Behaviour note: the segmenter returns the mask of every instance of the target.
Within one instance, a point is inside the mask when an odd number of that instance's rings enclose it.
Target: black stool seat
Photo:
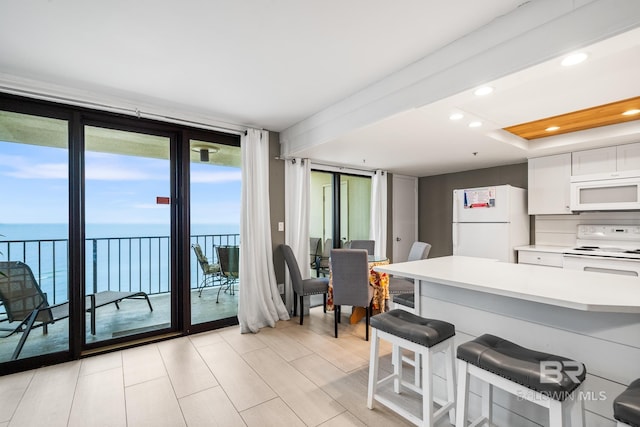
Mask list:
[[[423,318],[414,314],[401,309],[394,309],[394,310],[376,315],[371,318],[371,326],[380,330],[426,347],[431,347],[455,335],[455,329],[454,325],[443,321]]]
[[[635,427],[640,427],[640,379],[637,379],[631,383],[626,390],[615,399],[613,404],[614,414],[614,418],[617,420]]]
[[[412,293],[404,293],[406,294],[401,294],[393,296],[393,302],[399,304],[412,308],[415,308],[414,298],[414,294]]]
[[[528,349],[496,336],[486,334],[459,346],[457,350],[457,358],[526,387],[532,389],[559,401],[565,400],[584,380],[586,376],[584,365],[563,357]],[[552,368],[542,369],[541,362],[560,362],[549,364]]]

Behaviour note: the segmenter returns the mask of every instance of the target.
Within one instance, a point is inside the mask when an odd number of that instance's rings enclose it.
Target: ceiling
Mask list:
[[[27,88],[36,93],[64,94],[71,99],[88,99],[103,104],[158,111],[175,118],[204,118],[234,127],[249,126],[281,132],[295,125],[475,31],[528,4],[552,5],[551,0],[404,0],[400,8],[396,2],[362,0],[313,2],[296,0],[194,0],[183,2],[165,0],[90,2],[84,0],[27,0],[0,3],[0,90]],[[639,95],[640,31],[635,30],[589,47],[590,60],[570,70],[560,69],[554,59],[489,83],[497,90],[491,95],[478,99],[469,92],[457,93],[432,103],[404,111],[345,132],[297,153],[321,162],[387,170],[408,175],[423,176],[524,161],[529,156],[567,149],[564,142],[539,140],[535,149],[499,131],[505,127]],[[626,129],[618,139],[593,137],[582,144],[597,146],[638,137]],[[447,117],[454,110],[465,113],[466,119],[452,124]],[[470,117],[483,120],[482,128],[470,129],[465,125]],[[579,6],[592,0],[565,0],[561,3]]]

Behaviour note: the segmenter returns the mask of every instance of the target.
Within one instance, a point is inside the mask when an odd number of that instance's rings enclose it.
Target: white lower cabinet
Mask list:
[[[523,264],[529,264],[547,266],[563,268],[563,253],[538,251],[534,250],[518,250],[518,263]]]

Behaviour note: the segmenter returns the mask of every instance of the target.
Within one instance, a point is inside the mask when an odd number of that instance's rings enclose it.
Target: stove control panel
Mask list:
[[[636,241],[640,241],[640,226],[628,225],[578,225],[578,239],[597,240],[611,240]]]

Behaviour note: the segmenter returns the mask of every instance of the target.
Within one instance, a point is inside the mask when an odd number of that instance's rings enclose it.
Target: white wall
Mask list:
[[[535,243],[539,245],[543,245],[574,246],[577,238],[577,226],[580,224],[609,224],[632,225],[640,225],[640,212],[585,212],[585,213],[570,215],[539,215],[535,216]]]

